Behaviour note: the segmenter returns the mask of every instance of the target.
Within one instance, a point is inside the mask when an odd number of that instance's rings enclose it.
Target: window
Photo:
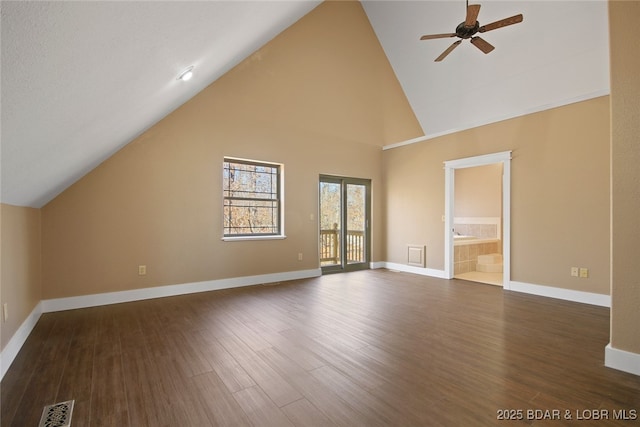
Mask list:
[[[282,165],[278,164],[237,159],[225,158],[223,165],[224,226],[224,237],[243,237],[282,236]]]

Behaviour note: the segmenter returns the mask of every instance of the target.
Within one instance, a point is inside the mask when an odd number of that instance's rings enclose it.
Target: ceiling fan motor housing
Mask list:
[[[456,27],[456,35],[457,36],[463,39],[467,39],[471,37],[479,31],[480,25],[478,21],[476,21],[474,26],[466,26],[464,21]]]

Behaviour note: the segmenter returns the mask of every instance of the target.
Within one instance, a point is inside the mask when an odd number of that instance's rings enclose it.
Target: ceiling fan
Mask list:
[[[518,23],[523,22],[523,15],[520,14],[481,26],[477,20],[481,5],[477,4],[469,5],[467,0],[466,15],[466,19],[456,27],[455,33],[435,34],[422,36],[419,40],[424,40],[454,37],[458,37],[461,39],[456,41],[450,46],[439,56],[435,59],[435,63],[441,61],[459,45],[465,39],[471,39],[470,42],[484,53],[487,54],[493,50],[494,46],[475,34],[482,33]]]

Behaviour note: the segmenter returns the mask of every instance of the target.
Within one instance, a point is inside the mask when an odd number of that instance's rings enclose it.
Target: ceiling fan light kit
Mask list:
[[[470,39],[470,43],[486,54],[494,50],[494,46],[475,34],[482,33],[518,23],[523,22],[523,15],[520,14],[481,26],[477,19],[481,5],[477,4],[469,5],[467,0],[466,14],[465,21],[459,24],[456,28],[455,33],[448,33],[427,35],[423,35],[419,40],[427,40],[443,38],[457,37],[461,39],[456,41],[451,45],[439,56],[435,60],[435,62],[440,62],[459,45],[465,39]]]

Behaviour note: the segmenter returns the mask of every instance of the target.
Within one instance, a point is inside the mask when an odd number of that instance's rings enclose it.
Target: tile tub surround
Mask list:
[[[468,236],[473,236],[479,239],[501,239],[502,230],[501,219],[500,217],[463,217],[455,216],[453,219],[453,224],[454,234]]]
[[[487,239],[494,238],[494,239],[498,237],[498,224],[454,224],[454,228],[455,232],[461,235],[474,236],[480,239]]]
[[[476,271],[477,259],[478,255],[485,255],[495,253],[502,253],[502,248],[501,241],[497,239],[479,239],[475,240],[465,240],[454,242],[454,275],[475,271]]]

